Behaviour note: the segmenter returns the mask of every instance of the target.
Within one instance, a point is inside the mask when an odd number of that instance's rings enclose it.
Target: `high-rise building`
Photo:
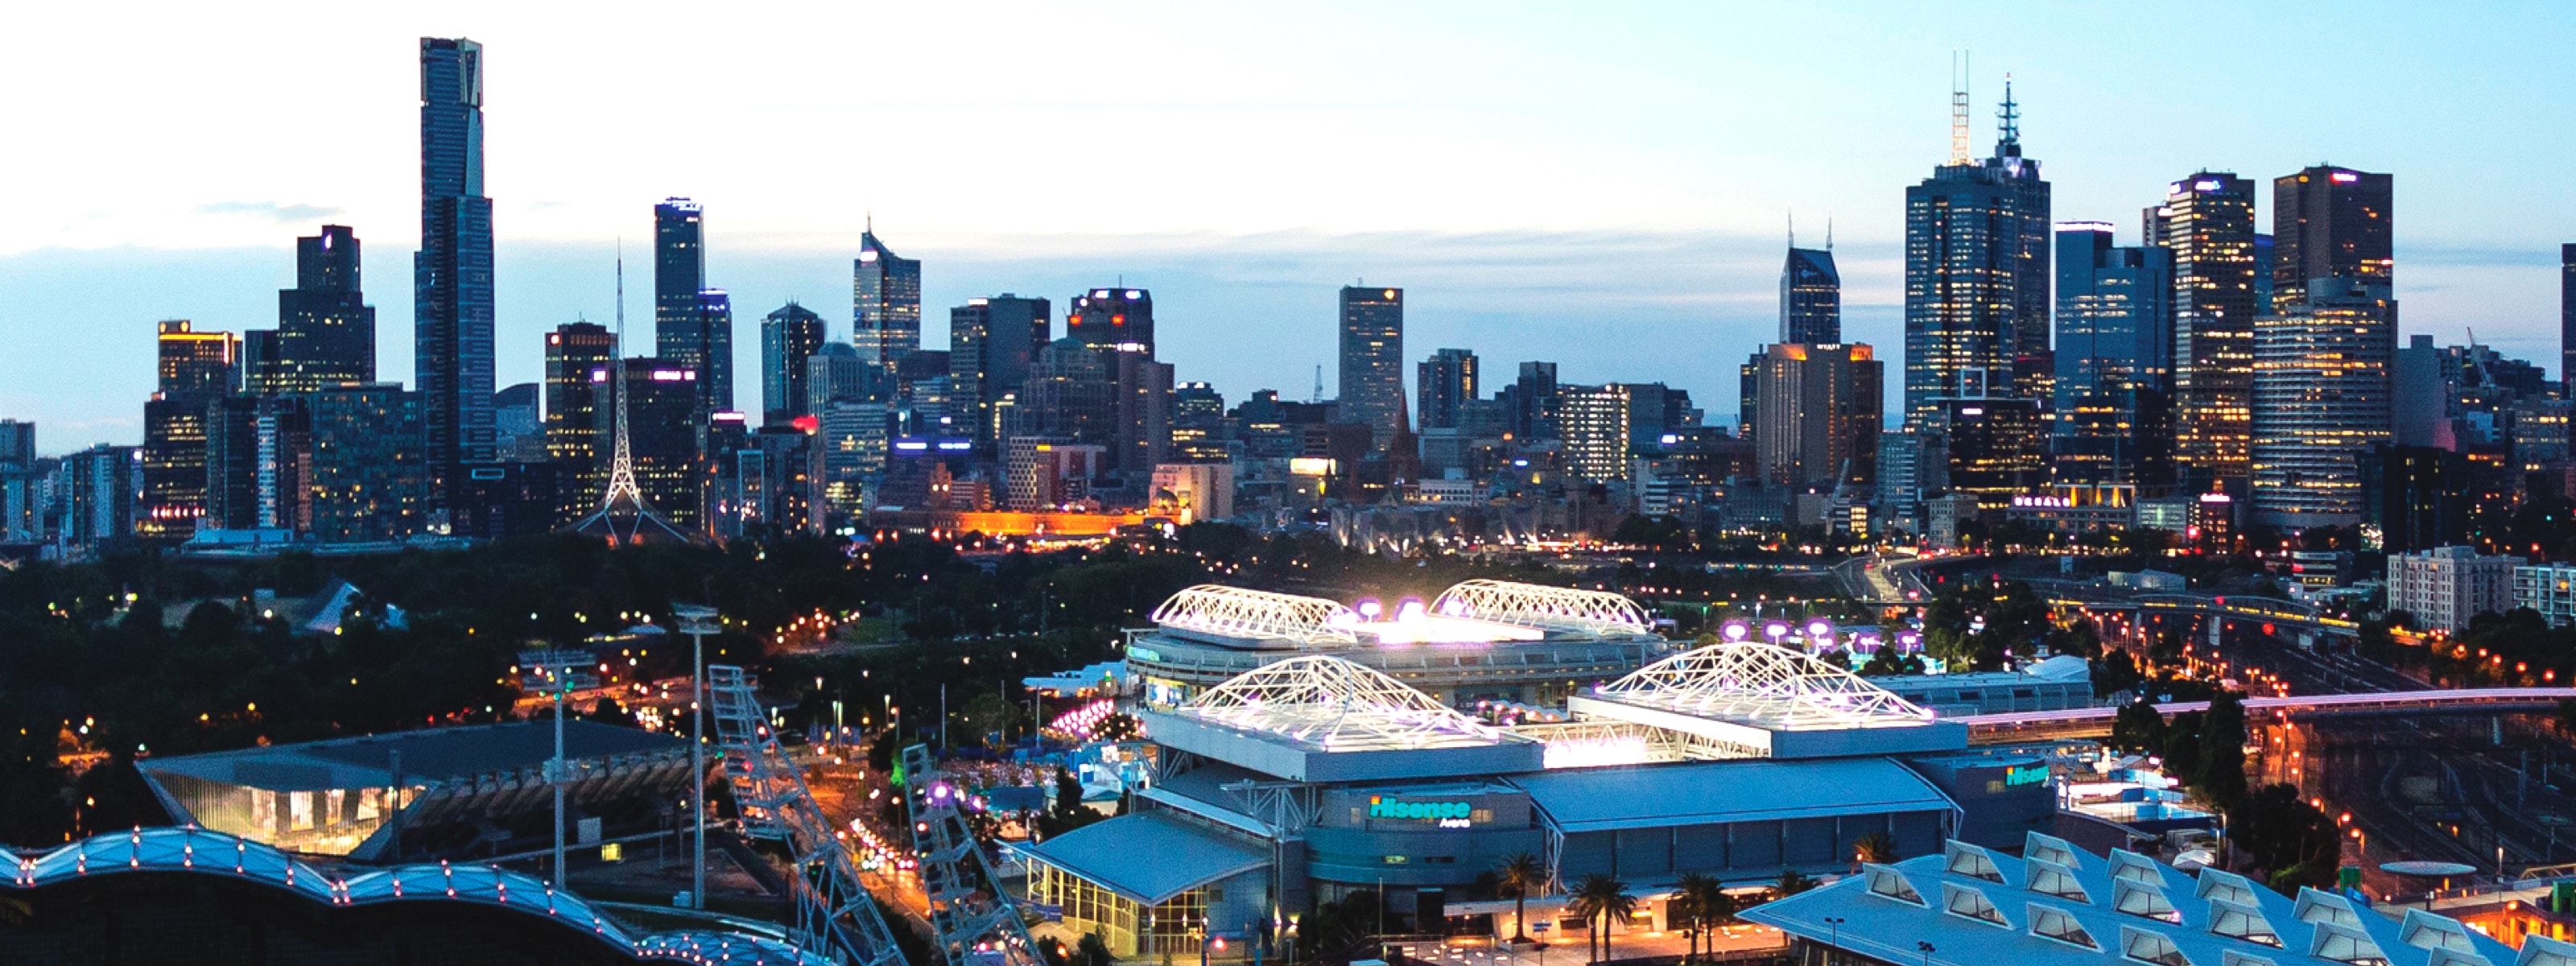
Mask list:
[[[971,438],[987,453],[993,453],[999,439],[997,407],[1006,398],[1018,393],[1025,383],[1036,354],[1048,343],[1052,323],[1051,302],[1044,298],[1024,298],[1008,293],[988,298],[974,298],[950,311],[949,379],[960,420],[972,424]]]
[[[2174,380],[2177,473],[2187,487],[2200,490],[2235,484],[2247,477],[2252,414],[2254,318],[2261,308],[2257,302],[2253,183],[2232,173],[2203,171],[2171,184],[2166,203],[2147,212],[2148,242],[2173,252],[2175,329]]]
[[[663,360],[705,371],[708,355],[698,314],[700,292],[707,288],[702,207],[688,198],[672,197],[655,205],[653,300],[655,330],[655,354]]]
[[[615,360],[617,339],[605,326],[586,322],[566,323],[547,335],[545,349],[545,433],[548,458],[557,466],[558,526],[571,525],[601,505],[605,483],[605,464],[614,441],[600,434],[599,419],[601,391]]]
[[[124,539],[137,532],[138,499],[142,489],[140,453],[136,447],[102,444],[62,458],[48,487],[52,490],[50,533],[69,556],[86,556],[104,544]]]
[[[1520,364],[1515,382],[1505,390],[1509,397],[1506,408],[1507,432],[1520,441],[1560,438],[1561,391],[1557,379],[1557,363],[1531,360]]]
[[[1372,435],[1371,446],[1373,452],[1387,452],[1403,425],[1404,403],[1403,342],[1403,289],[1344,286],[1339,294],[1338,405],[1340,420],[1369,426]]]
[[[1143,288],[1094,288],[1085,295],[1076,297],[1068,319],[1067,336],[1094,350],[1115,350],[1133,346],[1150,360],[1155,354],[1153,302],[1150,292]]]
[[[1941,417],[1946,428],[1947,482],[1950,490],[1974,496],[1980,509],[1999,510],[2009,506],[2013,497],[2038,491],[2045,478],[2045,444],[2047,427],[2037,399],[1996,396],[1984,398],[1958,398],[1943,400],[1946,411]]]
[[[2359,523],[2362,516],[2360,453],[2391,440],[2391,368],[2396,348],[2396,306],[2381,279],[2315,277],[2284,313],[2259,316],[2255,322],[2253,405],[2251,428],[2251,506],[2254,522],[2290,528]]]
[[[237,342],[231,333],[197,331],[185,319],[159,322],[157,341],[159,378],[156,394],[146,404],[142,464],[143,500],[136,514],[137,536],[183,539],[193,533],[205,511],[207,483],[206,442],[208,407],[235,390],[238,375]]]
[[[309,490],[310,534],[324,542],[368,542],[400,539],[420,532],[428,515],[430,470],[424,458],[426,397],[391,384],[329,386],[304,395],[310,437]]]
[[[2055,371],[2051,425],[2052,480],[2069,484],[2169,482],[2171,447],[2161,428],[2169,425],[2169,395],[2173,351],[2172,252],[2157,246],[2115,247],[2109,223],[2073,222],[2060,225],[2056,249]]]
[[[496,455],[500,461],[528,461],[543,462],[547,460],[541,404],[541,387],[536,383],[518,383],[495,391],[493,403],[495,413]]]
[[[1789,249],[1780,282],[1780,341],[1785,343],[1836,344],[1841,343],[1840,288],[1839,274],[1830,249],[1797,248],[1793,243]]]
[[[1176,382],[1172,395],[1172,461],[1183,463],[1233,462],[1240,446],[1228,432],[1224,399],[1210,382]]]
[[[2388,610],[2411,614],[2416,628],[2429,631],[2454,632],[2462,630],[2479,614],[2504,612],[2514,607],[2513,570],[2524,561],[2514,556],[2480,554],[2473,546],[2436,547],[2419,553],[2391,553],[2387,559],[2386,597]]]
[[[206,457],[208,484],[205,526],[229,529],[266,528],[307,534],[311,528],[310,476],[311,444],[308,402],[305,393],[270,396],[231,396],[209,406]]]
[[[1765,481],[1783,486],[1832,488],[1843,483],[1872,482],[1883,418],[1883,368],[1869,345],[1783,343],[1770,345],[1754,359],[1756,398],[1745,405],[1762,422],[1753,432],[1760,474]]]
[[[893,375],[863,360],[856,348],[845,343],[827,342],[807,363],[807,405],[810,412],[820,414],[833,402],[889,402],[892,398]]]
[[[1143,352],[1120,351],[1107,354],[1115,381],[1115,447],[1110,456],[1112,467],[1118,471],[1129,496],[1141,500],[1155,467],[1168,461],[1171,438],[1171,402],[1175,371],[1171,363],[1157,362]]]
[[[1467,405],[1479,398],[1479,360],[1471,350],[1443,347],[1417,366],[1418,403],[1415,415],[1421,429],[1460,428]]]
[[[2562,342],[2562,383],[2576,387],[2576,243],[2562,244],[2561,328]]]
[[[2445,448],[2401,444],[2376,446],[2359,455],[2362,490],[2362,525],[2377,533],[2380,547],[2391,552],[2412,552],[2454,544],[2466,539],[2469,504],[2473,501],[2467,457]]]
[[[792,301],[764,317],[761,333],[763,427],[786,426],[796,418],[814,413],[809,398],[809,361],[821,350],[826,338],[826,325],[822,317]]]
[[[873,235],[872,225],[862,233],[861,250],[854,263],[854,342],[862,360],[892,375],[903,357],[921,348],[920,261],[899,257]]]
[[[2018,113],[2007,86],[1995,154],[1981,161],[1966,157],[1964,115],[1954,121],[1954,156],[1927,179],[1907,189],[1905,415],[1908,426],[1939,419],[1946,409],[1941,400],[2002,394],[2016,385],[2015,360],[2042,357],[2048,350],[2050,190],[2037,161],[2023,157],[2018,137]]]
[[[1624,482],[1630,478],[1631,397],[1627,386],[1614,384],[1601,386],[1565,386],[1560,389],[1558,422],[1565,469],[1574,480],[1589,483]]]
[[[1006,436],[1046,437],[1114,449],[1116,438],[1113,425],[1117,418],[1117,381],[1110,354],[1092,350],[1071,335],[1050,343],[1037,354],[1013,414],[1015,424],[1006,428]]]
[[[2311,283],[2320,279],[2350,280],[2379,286],[2383,295],[2390,290],[2393,267],[2393,176],[2319,164],[2275,179],[2273,199],[2273,262],[2269,276],[2272,298],[2262,304],[2272,312],[2285,315],[2309,299]]]
[[[263,395],[304,392],[329,385],[375,382],[375,308],[366,305],[361,286],[361,244],[349,227],[325,224],[318,235],[297,239],[297,287],[279,291],[278,328],[272,332],[253,330],[245,335],[245,389]]]
[[[0,418],[0,543],[31,543],[38,539],[44,528],[42,488],[36,450],[36,427],[34,423]]]
[[[637,487],[647,505],[681,533],[697,533],[700,505],[700,431],[708,414],[700,410],[699,373],[693,368],[653,358],[628,358],[622,369],[614,365],[594,371],[593,384],[604,390],[596,398],[592,424],[603,453],[614,454],[619,395],[625,396],[628,450]]]
[[[483,194],[483,48],[466,39],[421,38],[420,47],[421,84],[422,234],[415,260],[415,388],[422,398],[426,460],[436,504],[446,506],[462,481],[462,464],[493,459],[494,431],[490,401],[494,388],[494,286],[491,200]]]
[[[733,388],[732,311],[728,293],[720,289],[704,289],[699,292],[696,319],[701,328],[700,344],[704,346],[704,360],[698,367],[700,374],[698,382],[701,409],[709,413],[735,411]]]

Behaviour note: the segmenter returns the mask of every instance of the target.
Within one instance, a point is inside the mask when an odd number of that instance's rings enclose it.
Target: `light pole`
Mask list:
[[[691,638],[693,647],[690,708],[692,781],[690,801],[694,824],[692,909],[705,909],[706,804],[704,800],[705,770],[703,731],[704,677],[703,642],[705,634],[720,633],[719,614],[714,608],[701,605],[674,604],[672,609],[682,631]]]
[[[553,727],[554,751],[545,768],[545,777],[551,789],[553,810],[552,876],[554,889],[561,892],[565,886],[565,819],[564,784],[566,780],[565,721],[566,701],[571,691],[583,686],[596,686],[596,680],[587,672],[593,656],[588,652],[567,650],[537,650],[520,653],[522,692],[529,692],[535,684],[552,697],[554,717]]]
[[[1918,941],[1916,945],[1921,954],[1922,966],[1929,966],[1929,957],[1937,949],[1934,945],[1926,941]]]
[[[1829,948],[1827,954],[1828,963],[1832,959],[1839,948],[1838,936],[1839,926],[1848,920],[1844,917],[1826,917],[1822,920],[1829,926]]]

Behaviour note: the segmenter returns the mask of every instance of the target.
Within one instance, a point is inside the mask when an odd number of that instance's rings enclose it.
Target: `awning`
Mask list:
[[[1056,867],[1134,901],[1150,905],[1161,902],[1185,891],[1271,865],[1269,848],[1158,813],[1119,816],[1045,840],[1026,850],[1037,860]]]

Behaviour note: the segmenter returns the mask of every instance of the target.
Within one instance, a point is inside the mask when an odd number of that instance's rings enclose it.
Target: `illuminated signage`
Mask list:
[[[1436,821],[1442,828],[1465,828],[1471,825],[1472,806],[1465,802],[1418,802],[1396,801],[1373,795],[1370,799],[1369,817],[1374,818],[1411,819]]]
[[[1163,657],[1156,651],[1148,648],[1136,647],[1129,647],[1127,652],[1130,659],[1154,662],[1162,661]]]
[[[2006,787],[2015,787],[2045,783],[2050,775],[2045,765],[2016,765],[2008,768],[2005,780]]]

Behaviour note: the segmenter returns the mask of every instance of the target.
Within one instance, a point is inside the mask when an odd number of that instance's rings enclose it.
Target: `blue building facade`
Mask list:
[[[491,203],[483,187],[482,45],[467,39],[423,38],[420,42],[421,72],[422,238],[415,260],[415,385],[423,400],[428,460],[440,506],[453,505],[463,481],[462,464],[494,459],[494,283]]]
[[[2062,225],[2056,237],[2056,349],[2051,449],[2054,483],[2153,483],[2170,474],[2169,434],[2141,432],[2168,420],[2173,360],[2173,257],[2169,248],[2113,246],[2112,226],[2095,221]]]

